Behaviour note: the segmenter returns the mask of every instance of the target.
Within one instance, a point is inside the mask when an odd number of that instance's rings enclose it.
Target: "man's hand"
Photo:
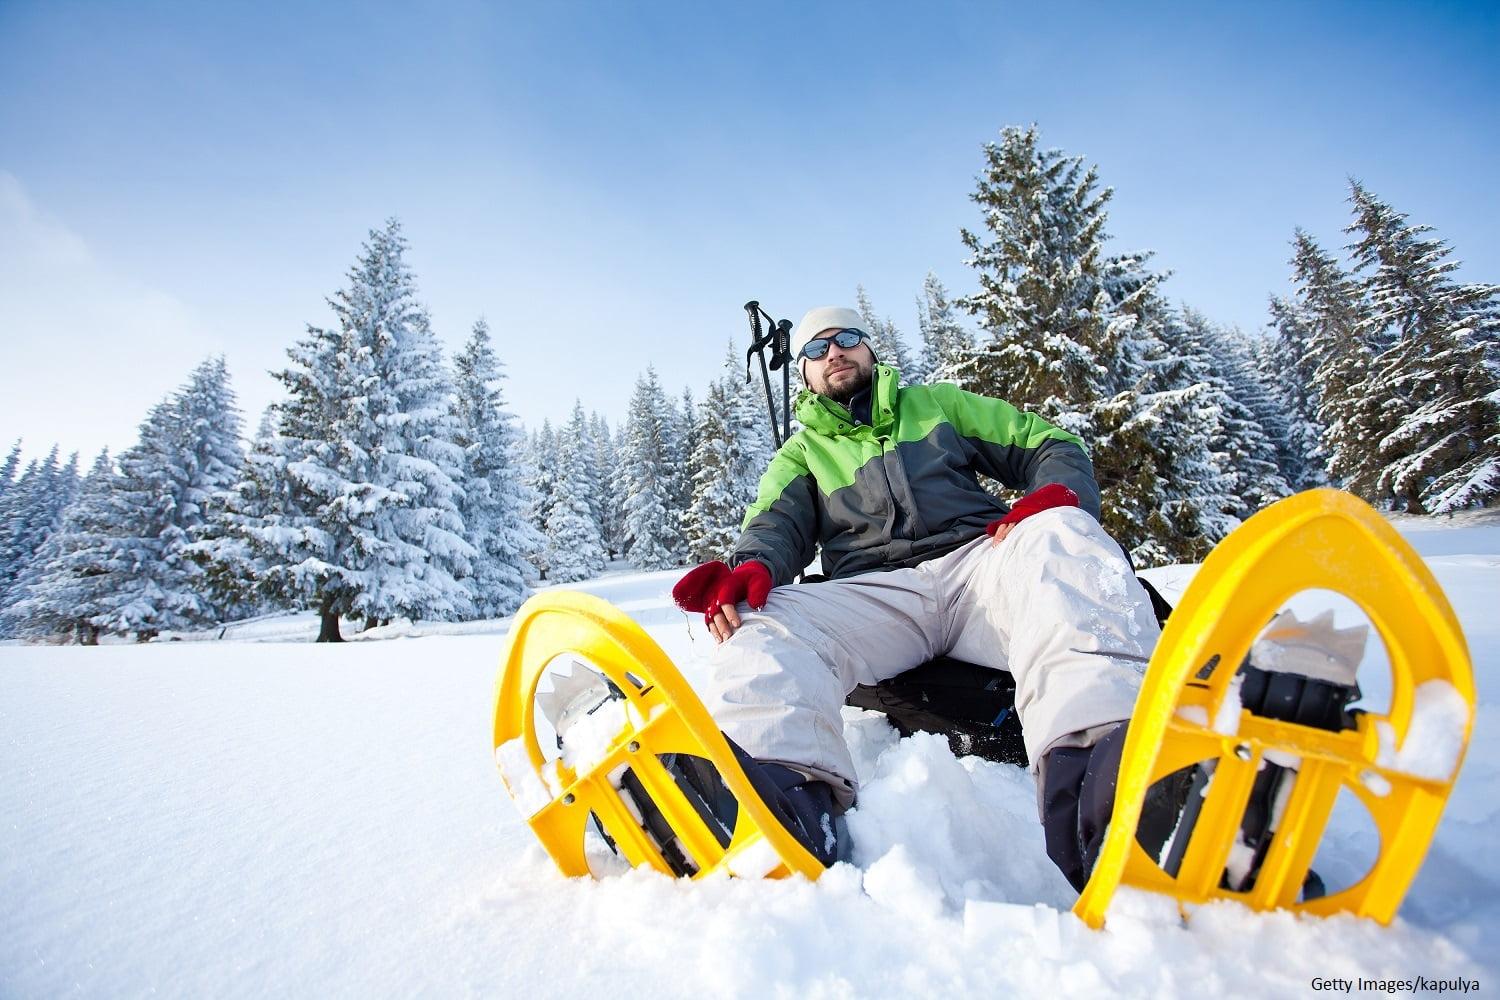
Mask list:
[[[718,642],[723,642],[741,626],[741,620],[734,605],[743,599],[755,610],[763,609],[772,586],[770,571],[760,561],[750,560],[731,570],[724,562],[716,561],[704,564],[690,571],[673,588],[673,599],[685,611],[704,613],[708,629]]]
[[[999,545],[1015,527],[1015,523],[1003,523],[996,521],[987,527],[987,532],[992,536],[992,545]]]
[[[985,531],[992,537],[992,545],[999,545],[1020,521],[1043,510],[1065,506],[1079,506],[1079,499],[1076,493],[1067,487],[1055,482],[1043,486],[1019,500],[1005,516],[990,523]]]

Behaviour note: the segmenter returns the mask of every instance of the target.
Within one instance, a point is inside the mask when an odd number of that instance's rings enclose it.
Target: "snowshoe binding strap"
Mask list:
[[[1313,490],[1276,503],[1248,520],[1209,555],[1165,627],[1137,699],[1124,746],[1110,828],[1075,913],[1091,926],[1101,926],[1115,889],[1124,884],[1173,896],[1184,905],[1228,897],[1256,909],[1285,908],[1319,915],[1346,912],[1390,922],[1425,856],[1471,735],[1475,694],[1470,657],[1456,617],[1429,570],[1407,543],[1369,506],[1344,492]],[[1312,724],[1258,715],[1241,703],[1235,679],[1253,641],[1289,597],[1308,589],[1334,590],[1358,603],[1385,642],[1392,675],[1391,705],[1385,713],[1361,712],[1330,726],[1344,705],[1328,704]],[[1315,898],[1305,890],[1312,861],[1340,789],[1347,788],[1368,810],[1380,837],[1380,853],[1368,875],[1350,887]],[[1147,792],[1158,780],[1203,762],[1212,762],[1213,778],[1180,856],[1178,872],[1170,875],[1142,850],[1135,836]],[[1223,879],[1262,765],[1295,762],[1296,775],[1273,837],[1246,892],[1229,888]],[[1332,666],[1348,659],[1347,641],[1323,651]],[[1422,745],[1424,728],[1444,749]]]

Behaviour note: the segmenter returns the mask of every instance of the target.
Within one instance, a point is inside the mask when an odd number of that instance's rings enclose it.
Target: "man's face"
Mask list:
[[[856,394],[870,385],[875,361],[873,353],[865,339],[847,350],[831,342],[828,352],[821,358],[805,360],[804,367],[806,382],[811,391],[842,404],[847,403]],[[840,328],[831,328],[821,332],[813,339],[826,340],[838,333]]]

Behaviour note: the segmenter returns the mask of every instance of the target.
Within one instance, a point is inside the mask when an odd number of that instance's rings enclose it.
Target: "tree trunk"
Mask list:
[[[319,610],[320,620],[320,632],[315,642],[344,642],[340,632],[339,614],[332,610],[333,600],[331,596],[323,596]]]

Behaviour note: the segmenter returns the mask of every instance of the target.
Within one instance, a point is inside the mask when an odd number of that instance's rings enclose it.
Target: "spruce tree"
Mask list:
[[[1240,342],[1192,308],[1183,307],[1180,322],[1168,328],[1181,331],[1181,345],[1195,356],[1196,370],[1181,381],[1203,384],[1208,388],[1200,407],[1212,410],[1215,427],[1209,445],[1221,472],[1218,487],[1231,498],[1226,512],[1240,521],[1291,492],[1278,467],[1276,449],[1262,424],[1245,400],[1257,387],[1251,379],[1252,364]],[[1262,395],[1261,402],[1269,410],[1268,400]]]
[[[974,348],[973,335],[962,326],[956,314],[955,303],[951,301],[944,286],[934,273],[929,272],[924,281],[922,294],[917,303],[922,344],[921,359],[918,369],[922,381],[930,384],[940,382],[953,382],[957,380],[958,367]]]
[[[1225,454],[1215,448],[1221,437],[1222,393],[1211,381],[1200,351],[1192,346],[1177,312],[1153,291],[1156,276],[1144,272],[1144,258],[1120,258],[1107,285],[1111,301],[1121,303],[1121,314],[1111,322],[1117,368],[1136,372],[1136,382],[1095,407],[1094,436],[1084,437],[1095,457],[1097,477],[1104,494],[1103,524],[1115,538],[1128,541],[1132,556],[1139,565],[1202,560],[1215,543],[1239,523],[1240,504],[1226,470]]]
[[[162,535],[171,530],[178,485],[174,460],[176,417],[169,397],[152,407],[139,429],[137,442],[119,456],[120,476],[109,498],[111,523],[111,606],[98,617],[98,623],[107,633],[134,634],[138,641],[148,641],[165,628],[184,628],[203,623],[202,608],[190,600],[185,607],[176,603],[177,596],[198,592],[193,584],[175,577],[178,570],[187,571],[188,563],[174,558],[169,567],[163,548]]]
[[[1236,326],[1226,327],[1214,327],[1222,351],[1216,360],[1227,382],[1231,397],[1245,407],[1265,438],[1268,449],[1267,455],[1280,479],[1277,489],[1284,491],[1268,497],[1274,499],[1300,489],[1307,476],[1307,459],[1300,440],[1294,441],[1292,435],[1292,416],[1286,399],[1279,392],[1263,366],[1263,357],[1273,345],[1268,338],[1249,335]]]
[[[1370,304],[1366,341],[1384,347],[1372,360],[1370,387],[1382,389],[1387,400],[1377,448],[1382,467],[1375,483],[1376,495],[1414,513],[1442,513],[1474,506],[1488,506],[1500,498],[1500,376],[1491,353],[1500,333],[1500,285],[1455,283],[1451,275],[1459,266],[1446,242],[1426,236],[1432,228],[1416,225],[1354,181],[1351,193],[1355,219],[1347,230],[1357,237],[1350,249],[1355,267],[1364,272],[1364,290]]]
[[[464,450],[465,491],[460,507],[468,541],[477,550],[468,584],[477,616],[500,617],[513,614],[530,593],[526,581],[536,572],[525,557],[546,543],[525,518],[526,499],[518,454],[521,443],[512,415],[506,411],[501,384],[504,374],[492,347],[487,323],[481,319],[475,323],[471,337],[455,361],[455,414],[458,426],[457,442]]]
[[[230,619],[246,618],[282,607],[282,595],[269,577],[264,546],[255,545],[250,530],[257,525],[280,525],[287,518],[290,501],[289,484],[278,463],[279,448],[276,431],[277,409],[274,403],[263,412],[253,440],[232,487],[218,494],[208,508],[206,520],[190,550],[204,569],[204,582],[213,598]]]
[[[863,286],[859,284],[856,288],[856,306],[860,314],[864,317],[870,339],[870,344],[880,363],[894,368],[901,373],[903,384],[919,381],[921,373],[914,363],[899,331],[889,317],[880,318],[871,303]]]
[[[1234,523],[1213,493],[1212,423],[1198,410],[1199,387],[1176,380],[1177,363],[1160,336],[1170,314],[1157,289],[1162,277],[1148,269],[1149,254],[1104,255],[1107,189],[1099,190],[1096,169],[1084,167],[1082,158],[1039,148],[1036,128],[1006,128],[999,142],[985,146],[986,168],[972,197],[984,213],[984,233],[962,232],[981,290],[958,303],[977,316],[988,337],[953,367],[952,376],[963,389],[1008,400],[1083,438],[1103,493],[1103,524],[1143,565],[1201,556]]]
[[[600,527],[607,558],[615,558],[623,551],[622,534],[623,516],[622,497],[618,480],[619,461],[615,446],[615,439],[605,418],[596,411],[590,417],[590,433],[593,464],[599,487]]]
[[[338,321],[337,329],[308,328],[307,336],[288,351],[292,366],[276,374],[288,390],[277,441],[279,472],[290,480],[288,512],[249,530],[268,562],[268,580],[284,597],[315,607],[321,618],[319,641],[340,641],[339,617],[351,614],[372,623],[403,614],[413,619],[455,619],[471,612],[471,603],[463,582],[477,553],[465,539],[460,512],[464,458],[451,408],[452,387],[405,257],[406,243],[393,219],[383,229],[372,231],[343,288],[329,301]]]
[[[728,421],[729,401],[724,378],[711,382],[700,407],[697,447],[692,457],[694,493],[684,528],[690,561],[697,563],[723,559],[730,550],[737,536],[739,506],[735,501],[729,488],[731,463]],[[735,361],[731,347],[731,367]]]
[[[756,385],[745,382],[732,341],[727,347],[723,375],[712,383],[700,412],[698,442],[691,464],[694,475],[694,492],[685,527],[691,562],[701,562],[726,558],[737,539],[747,507],[755,500],[758,481],[769,462],[771,451],[769,432]]]
[[[42,568],[42,553],[48,539],[60,526],[64,510],[78,491],[77,454],[72,455],[66,466],[58,463],[58,448],[55,444],[44,461],[32,460],[0,502],[0,601],[0,609],[7,608],[25,598],[30,585]],[[0,620],[0,635],[8,634],[14,619]]]
[[[1082,157],[1064,158],[1059,151],[1038,149],[1035,126],[1029,129],[1006,128],[1000,141],[985,146],[986,169],[972,198],[982,209],[988,231],[983,237],[964,229],[961,234],[979,278],[980,291],[959,303],[979,318],[990,338],[961,365],[960,384],[969,390],[1010,399],[1055,422],[1087,422],[1076,406],[1112,396],[1117,385],[1133,373],[1113,373],[1100,352],[1107,343],[1114,309],[1105,285],[1102,245],[1108,190],[1097,191],[1097,172],[1082,167]]]
[[[529,559],[541,576],[550,579],[550,542],[546,541],[546,527],[557,498],[557,461],[558,441],[549,421],[544,419],[542,427],[529,437],[526,452],[526,485],[528,494],[527,521],[544,540],[540,548]]]
[[[113,581],[119,568],[113,561],[111,496],[115,486],[115,471],[107,450],[99,454],[73,499],[62,512],[60,526],[48,538],[38,553],[21,599],[5,610],[5,620],[9,633],[36,640],[71,638],[83,645],[97,645],[103,619],[114,605]]]
[[[4,499],[14,484],[21,453],[21,440],[17,439],[13,444],[12,448],[0,469],[0,510],[3,510]]]
[[[216,536],[212,513],[223,506],[243,471],[245,456],[241,440],[242,422],[223,355],[207,359],[194,370],[171,404],[178,423],[180,457],[176,465],[178,508],[161,536],[162,552],[169,574],[164,583],[178,591],[172,600],[177,606],[191,610],[186,613],[187,624],[203,624],[252,611],[238,590],[205,577],[205,564],[198,543]]]
[[[1381,466],[1377,443],[1390,431],[1390,417],[1385,408],[1383,391],[1374,382],[1373,358],[1383,347],[1368,321],[1369,303],[1359,283],[1307,233],[1299,229],[1294,233],[1293,278],[1296,287],[1295,310],[1288,313],[1282,331],[1285,345],[1279,357],[1291,362],[1287,377],[1300,382],[1311,373],[1309,394],[1316,402],[1316,419],[1327,476],[1333,482],[1373,501]]]
[[[179,630],[206,625],[223,617],[225,592],[215,585],[208,570],[205,544],[212,541],[211,515],[238,480],[244,456],[239,438],[241,423],[223,357],[215,357],[197,366],[182,387],[151,409],[141,425],[138,442],[119,457],[119,475],[109,496],[113,529],[107,534],[114,551],[108,559],[112,607],[95,616],[95,623],[109,632],[134,633],[142,642],[165,630]]]
[[[646,373],[637,380],[630,404],[626,427],[626,441],[621,457],[621,480],[624,488],[626,558],[642,570],[666,569],[679,564],[678,553],[684,549],[680,514],[673,510],[672,480],[668,472],[671,450],[669,423],[674,417],[653,367],[648,367]]]
[[[598,576],[605,569],[605,554],[598,526],[587,497],[596,489],[589,466],[592,438],[580,400],[568,424],[560,433],[557,455],[556,498],[547,522],[547,535],[549,543],[549,578],[556,582],[577,582]]]
[[[39,498],[36,483],[40,468],[37,460],[32,459],[18,478],[8,483],[5,492],[0,495],[0,609],[7,604],[7,593],[24,564],[30,542],[23,525],[29,525],[32,518],[32,510]],[[19,441],[11,453],[9,473],[14,476],[14,467],[19,461]],[[47,460],[55,471],[57,448],[55,444]]]
[[[674,506],[679,528],[679,541],[676,547],[679,560],[686,559],[687,544],[685,531],[688,512],[692,504],[694,489],[694,470],[692,466],[692,459],[698,447],[700,433],[698,408],[690,387],[684,389],[676,414],[676,432],[673,444]]]
[[[1272,295],[1270,307],[1272,336],[1253,343],[1253,354],[1261,379],[1286,417],[1285,439],[1278,442],[1284,457],[1283,472],[1292,488],[1300,490],[1323,485],[1327,480],[1327,431],[1318,415],[1318,400],[1315,380],[1316,362],[1311,353],[1310,344],[1312,334],[1308,317],[1294,301]]]

